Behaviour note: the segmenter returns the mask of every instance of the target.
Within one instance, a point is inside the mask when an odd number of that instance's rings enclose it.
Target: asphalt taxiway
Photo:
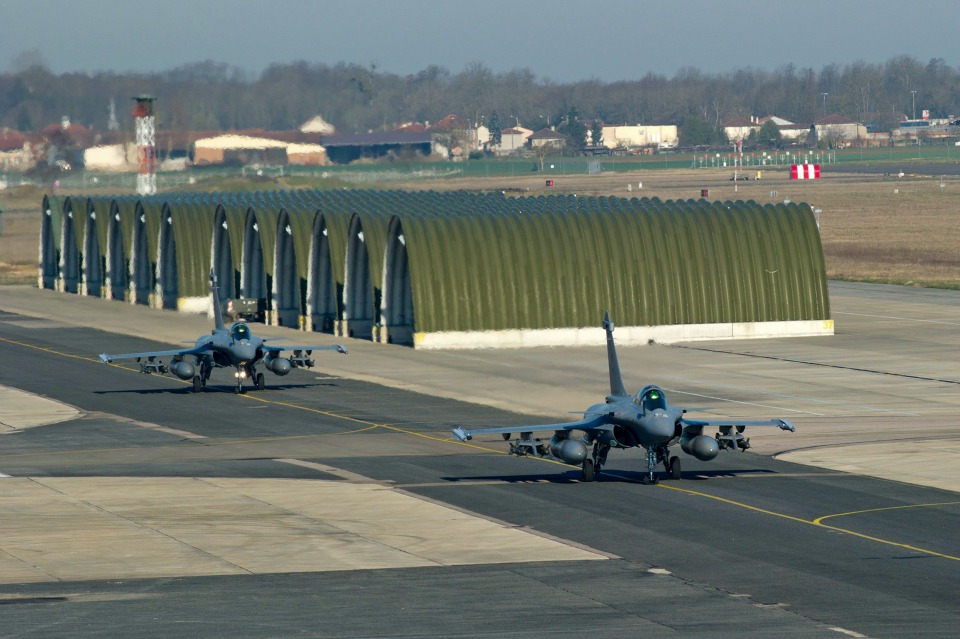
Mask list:
[[[960,295],[948,292],[832,284],[837,335],[827,338],[706,343],[621,349],[621,364],[629,388],[656,380],[682,405],[705,408],[704,414],[790,417],[798,433],[749,431],[757,454],[725,454],[706,464],[684,457],[684,480],[640,486],[641,455],[614,451],[602,481],[582,485],[575,469],[543,461],[508,457],[499,437],[466,445],[449,440],[450,425],[497,426],[568,417],[606,393],[606,362],[602,348],[426,353],[350,340],[350,356],[317,353],[317,369],[268,379],[268,391],[237,397],[217,370],[211,391],[194,395],[177,379],[138,375],[134,366],[102,366],[94,355],[180,342],[209,330],[208,320],[40,291],[0,288],[0,384],[12,388],[10,401],[68,419],[43,426],[0,416],[7,433],[0,441],[0,496],[0,614],[0,634],[7,636],[288,636],[581,636],[587,632],[621,636],[953,637],[960,615],[954,592],[960,576],[960,496],[956,491],[959,364],[946,354],[960,344],[952,314]],[[791,463],[810,455],[821,467]]]

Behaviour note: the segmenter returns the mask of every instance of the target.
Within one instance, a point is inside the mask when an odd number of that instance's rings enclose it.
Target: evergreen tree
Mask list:
[[[716,132],[708,122],[696,116],[688,116],[684,121],[681,133],[681,142],[684,147],[710,145],[714,144],[717,140]]]
[[[758,143],[762,145],[768,145],[772,148],[777,148],[781,146],[782,142],[782,137],[779,128],[772,120],[767,120],[761,127],[757,135]]]
[[[579,118],[578,112],[575,107],[571,107],[562,125],[558,127],[558,131],[564,134],[569,140],[569,147],[573,150],[582,150],[586,143],[586,138],[587,128]]]
[[[592,146],[599,146],[603,144],[603,137],[602,124],[600,120],[595,119],[592,124],[591,129]]]
[[[500,145],[502,138],[502,124],[497,111],[494,110],[491,114],[489,119],[488,128],[490,132],[490,143],[492,147]]]

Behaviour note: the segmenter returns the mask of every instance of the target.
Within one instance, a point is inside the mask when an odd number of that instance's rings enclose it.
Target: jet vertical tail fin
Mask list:
[[[221,330],[225,330],[221,305],[221,301],[219,295],[219,288],[216,274],[213,269],[211,269],[210,278],[211,292],[215,324],[215,328]]]
[[[602,325],[606,332],[606,337],[611,396],[627,396],[622,379],[613,337],[614,325],[609,317],[609,313],[605,312]]]

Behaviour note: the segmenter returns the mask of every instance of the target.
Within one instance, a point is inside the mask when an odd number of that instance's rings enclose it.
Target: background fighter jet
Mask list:
[[[245,322],[234,322],[228,331],[223,322],[216,275],[211,272],[210,281],[216,327],[210,333],[197,339],[194,346],[185,349],[111,355],[104,353],[99,356],[102,362],[109,363],[119,359],[136,359],[140,364],[141,372],[148,374],[155,373],[163,374],[171,371],[182,380],[192,380],[194,393],[204,388],[214,367],[234,368],[237,382],[235,392],[244,393],[244,379],[250,379],[259,391],[265,387],[264,374],[256,371],[261,362],[265,368],[280,376],[288,374],[294,367],[313,367],[312,351],[323,350],[335,350],[344,354],[348,351],[341,345],[328,346],[314,345],[303,346],[295,345],[274,346],[266,344],[266,339],[255,337]],[[279,356],[283,350],[292,351],[292,356],[287,358]],[[171,356],[169,365],[163,363],[159,358]]]
[[[508,441],[512,432],[520,431],[520,438],[510,444],[510,453],[520,456],[533,455],[554,458],[571,465],[581,465],[583,481],[592,481],[604,465],[610,448],[643,447],[646,451],[648,471],[644,478],[645,483],[657,483],[656,466],[662,462],[670,478],[679,479],[682,473],[679,457],[669,457],[669,446],[678,443],[684,452],[704,461],[714,459],[722,448],[746,450],[750,443],[742,434],[746,426],[775,426],[792,432],[796,429],[789,421],[778,419],[766,421],[723,420],[714,422],[689,420],[684,416],[685,410],[668,404],[664,392],[657,386],[647,385],[633,398],[624,390],[613,337],[614,326],[606,313],[602,324],[606,332],[610,388],[605,403],[593,405],[584,412],[583,419],[576,422],[531,426],[469,430],[458,427],[453,429],[454,439],[467,441],[478,435],[499,433]],[[555,431],[548,444],[532,437],[532,432]],[[703,434],[704,427],[716,427],[719,432],[713,437]],[[573,431],[583,432],[582,438],[573,438]],[[592,443],[592,455],[587,449]]]

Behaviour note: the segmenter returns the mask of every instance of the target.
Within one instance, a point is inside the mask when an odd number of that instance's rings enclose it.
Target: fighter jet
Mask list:
[[[698,421],[685,418],[686,410],[669,404],[662,389],[654,385],[647,385],[634,396],[628,394],[623,385],[613,336],[614,326],[606,312],[602,324],[606,332],[610,391],[604,403],[593,405],[583,413],[583,419],[574,422],[529,426],[468,430],[458,426],[452,430],[455,440],[468,441],[478,435],[501,434],[504,440],[510,441],[513,432],[520,431],[520,437],[510,444],[509,453],[519,456],[549,457],[574,466],[581,466],[583,481],[594,481],[606,461],[611,448],[625,449],[639,447],[646,449],[647,472],[642,483],[658,483],[656,468],[662,462],[670,479],[681,479],[681,463],[678,457],[670,455],[669,447],[678,443],[682,451],[703,461],[713,460],[722,449],[747,450],[750,441],[742,435],[746,426],[774,426],[793,432],[796,428],[787,420],[752,421],[738,420]],[[555,431],[548,443],[533,437],[533,432]],[[718,431],[713,437],[702,432],[709,427],[716,427]]]
[[[267,339],[254,336],[246,322],[234,322],[228,330],[224,325],[216,275],[211,271],[210,280],[215,322],[215,327],[209,334],[199,337],[193,346],[185,349],[109,355],[105,353],[99,355],[101,362],[108,363],[123,359],[135,359],[139,362],[141,372],[147,374],[163,374],[171,372],[182,380],[192,380],[194,393],[203,391],[214,367],[233,368],[236,381],[235,393],[244,393],[244,381],[249,379],[257,390],[263,390],[265,386],[264,374],[256,371],[259,365],[279,376],[284,376],[297,367],[312,367],[315,363],[311,356],[313,351],[334,350],[345,355],[348,351],[341,345],[267,345]],[[291,357],[281,357],[281,351],[292,351]],[[162,357],[171,357],[168,365],[161,361]]]

